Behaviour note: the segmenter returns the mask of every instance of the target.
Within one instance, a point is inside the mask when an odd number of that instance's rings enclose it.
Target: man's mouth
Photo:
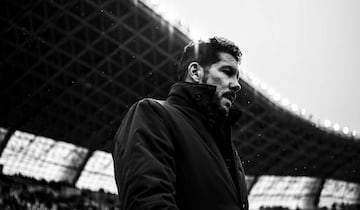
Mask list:
[[[235,101],[236,95],[234,92],[227,92],[223,94],[223,97],[228,99],[232,103]]]

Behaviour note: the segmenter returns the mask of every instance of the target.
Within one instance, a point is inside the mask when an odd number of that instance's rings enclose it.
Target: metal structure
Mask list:
[[[164,98],[176,77],[176,63],[186,43],[190,41],[189,35],[163,18],[141,1],[125,0],[75,0],[71,1],[40,0],[36,1],[4,1],[0,14],[1,27],[0,42],[0,88],[0,126],[5,127],[9,133],[1,143],[1,153],[14,130],[20,130],[67,142],[87,148],[89,153],[80,165],[72,183],[76,182],[87,161],[95,150],[112,151],[112,139],[121,120],[122,113],[135,101],[144,97]],[[235,126],[233,136],[247,173],[255,178],[261,175],[310,176],[322,179],[331,178],[360,183],[360,141],[353,137],[329,131],[276,104],[246,81],[242,79],[242,88],[236,101],[243,111],[240,121]]]

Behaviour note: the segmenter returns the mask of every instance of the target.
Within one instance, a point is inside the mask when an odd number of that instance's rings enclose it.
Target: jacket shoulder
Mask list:
[[[166,110],[165,105],[164,107],[165,101],[151,98],[145,98],[138,101],[131,106],[127,113],[127,116],[135,116],[139,115],[143,117],[149,117],[151,116],[161,118],[163,117]]]
[[[161,100],[159,100],[151,98],[144,98],[135,103],[132,108],[143,110],[144,109],[150,111],[150,110],[155,111],[159,111],[164,108],[164,105],[165,101]]]
[[[162,105],[166,102],[164,100],[160,100],[152,98],[144,98],[140,100],[135,104],[141,105],[145,105],[156,106]]]

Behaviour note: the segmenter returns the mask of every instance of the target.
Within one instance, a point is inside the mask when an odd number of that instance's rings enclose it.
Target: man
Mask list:
[[[215,37],[206,42],[191,43],[185,47],[182,57],[179,63],[178,75],[181,82],[173,85],[165,102],[153,99],[144,99],[134,104],[127,113],[115,137],[115,146],[113,154],[116,181],[122,210],[130,209],[139,210],[147,209],[218,210],[248,209],[247,192],[243,168],[237,153],[230,138],[230,126],[236,119],[239,112],[231,107],[235,101],[236,93],[240,90],[238,66],[242,55],[238,47],[224,38]]]

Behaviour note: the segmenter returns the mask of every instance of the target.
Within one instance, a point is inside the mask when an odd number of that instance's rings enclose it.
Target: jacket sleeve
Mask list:
[[[115,176],[117,186],[122,210],[163,209],[178,209],[175,200],[175,182],[176,178],[175,169],[175,151],[171,139],[170,132],[166,125],[166,114],[162,105],[148,99],[144,99],[131,107],[125,116],[115,136],[115,145],[113,153]]]

